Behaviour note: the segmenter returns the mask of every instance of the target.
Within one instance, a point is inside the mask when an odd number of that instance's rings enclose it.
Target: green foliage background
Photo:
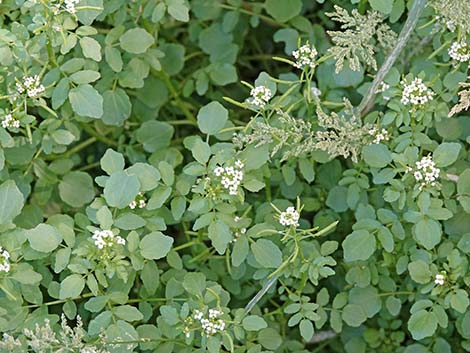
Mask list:
[[[370,352],[441,353],[470,351],[469,275],[470,207],[469,119],[464,109],[470,107],[470,93],[465,88],[469,62],[455,63],[447,52],[453,42],[470,44],[470,6],[466,0],[414,0],[426,4],[402,52],[367,107],[360,105],[376,74],[393,48],[414,1],[396,0],[223,0],[79,0],[74,14],[67,11],[63,0],[4,0],[0,2],[0,119],[10,114],[21,126],[0,128],[0,246],[9,253],[9,271],[0,271],[0,331],[5,333],[0,349],[6,352],[282,352]],[[413,110],[401,103],[403,83],[419,76],[435,94],[432,102]],[[439,183],[421,190],[406,168],[430,154],[440,171]],[[214,183],[214,167],[232,165],[238,160],[243,162],[244,179],[235,196]],[[209,309],[221,309],[226,328],[208,336],[194,318],[195,309],[207,313]],[[315,69],[298,70],[291,65],[292,52],[307,42],[319,51]],[[264,85],[275,95],[263,110],[249,103],[250,87]],[[97,249],[91,235],[97,230],[110,230],[126,244]],[[300,226],[281,227],[278,215],[291,205],[301,213]],[[45,91],[39,94],[17,93],[26,76],[37,76]],[[389,139],[371,144],[370,128],[386,129]],[[145,200],[146,207],[131,209],[128,204]],[[60,316],[66,324],[78,328],[76,341]],[[433,282],[439,273],[445,278],[443,286]],[[332,20],[336,4],[345,10]]]

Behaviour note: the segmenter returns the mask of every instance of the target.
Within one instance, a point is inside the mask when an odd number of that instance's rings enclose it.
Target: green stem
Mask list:
[[[89,135],[96,138],[97,140],[114,147],[118,147],[118,143],[114,140],[110,139],[99,133],[92,127],[85,123],[81,123],[80,125],[82,129],[86,131]]]
[[[416,294],[415,292],[407,291],[400,291],[396,292],[387,292],[378,294],[378,296],[384,296],[401,295],[411,295]]]
[[[73,148],[69,150],[65,153],[64,154],[47,156],[45,159],[48,160],[67,159],[71,157],[73,155],[77,153],[97,141],[96,137],[90,137],[90,138],[77,145]]]
[[[165,72],[163,71],[159,71],[152,69],[151,71],[154,76],[161,78],[164,82],[172,97],[176,104],[181,110],[188,120],[192,122],[194,124],[192,125],[197,125],[197,121],[195,117],[194,116],[185,105],[183,101],[180,98],[178,93],[171,82],[169,75]]]

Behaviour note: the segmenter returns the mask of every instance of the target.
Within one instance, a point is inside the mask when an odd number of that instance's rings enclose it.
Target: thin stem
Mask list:
[[[86,131],[89,135],[95,137],[97,140],[114,147],[118,147],[118,143],[115,141],[106,137],[98,132],[92,127],[85,123],[81,123],[83,124],[80,124],[81,128]]]
[[[83,149],[96,142],[97,141],[96,137],[90,137],[90,138],[77,145],[73,148],[66,152],[66,153],[58,155],[52,155],[45,158],[47,160],[51,160],[62,159],[62,158],[66,159],[77,153]]]
[[[367,114],[373,106],[377,90],[379,86],[395,62],[408,41],[418,21],[419,17],[427,2],[427,0],[415,0],[402,30],[398,38],[397,43],[376,75],[367,93],[359,105],[356,109],[356,114],[363,116]]]
[[[416,294],[415,292],[407,291],[400,291],[396,292],[391,292],[379,293],[378,296],[384,296],[401,295],[411,295]]]
[[[162,71],[157,71],[153,69],[151,71],[154,76],[161,78],[164,82],[167,88],[171,94],[176,104],[181,110],[188,120],[192,122],[194,124],[192,125],[197,125],[197,121],[193,114],[191,113],[184,103],[180,98],[178,93],[175,88],[171,82],[169,75],[166,72]]]

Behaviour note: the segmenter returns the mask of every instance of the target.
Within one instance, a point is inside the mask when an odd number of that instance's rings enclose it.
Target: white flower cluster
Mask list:
[[[130,208],[133,210],[137,208],[141,209],[145,208],[147,204],[145,198],[143,194],[139,192],[135,200],[133,201],[129,204],[129,208]]]
[[[409,85],[404,81],[400,82],[404,87],[402,94],[401,103],[405,105],[411,104],[414,105],[423,105],[427,103],[432,100],[433,100],[434,92],[426,86],[423,82],[421,78],[415,78]]]
[[[434,283],[438,285],[444,285],[445,281],[445,276],[442,274],[436,274],[435,278]]]
[[[8,251],[4,249],[0,246],[0,272],[9,272],[10,270],[10,263],[9,261],[10,255]]]
[[[299,223],[298,223],[300,216],[299,212],[293,207],[289,207],[283,212],[281,212],[279,219],[279,223],[284,226],[289,226],[293,225],[295,227],[299,226]]]
[[[20,127],[20,123],[19,120],[13,118],[12,114],[10,113],[8,114],[6,114],[1,122],[1,126],[6,129],[9,128],[18,128]]]
[[[372,144],[378,144],[382,141],[388,141],[389,139],[389,135],[387,130],[385,129],[381,129],[380,131],[375,127],[373,127],[373,128],[369,130],[369,134],[374,137],[373,138]]]
[[[440,173],[440,169],[436,167],[431,155],[428,155],[415,163],[415,168],[408,167],[405,172],[412,173],[416,181],[420,183],[420,191],[423,187],[430,186],[435,186],[439,177]]]
[[[244,168],[244,164],[239,160],[235,161],[235,166],[224,167],[218,166],[214,169],[214,173],[216,176],[221,178],[221,183],[224,188],[229,190],[229,195],[237,195],[239,186],[243,180],[244,174],[242,170]]]
[[[110,248],[115,246],[117,244],[125,245],[125,239],[119,236],[115,236],[113,232],[110,230],[95,230],[92,237],[96,246],[101,250],[106,247],[106,248]]]
[[[272,93],[270,89],[264,86],[256,86],[250,91],[251,98],[250,102],[254,105],[260,108],[264,108],[269,101],[272,97]]]
[[[66,11],[71,14],[75,14],[76,12],[76,7],[75,7],[79,2],[81,0],[65,0],[64,3],[65,7],[65,11]]]
[[[22,80],[22,82],[16,82],[16,86],[18,94],[23,94],[25,91],[29,98],[34,98],[45,91],[45,87],[40,83],[40,80],[38,75],[34,75],[36,76],[24,76]]]
[[[207,318],[202,311],[196,309],[193,312],[193,319],[199,321],[204,332],[205,336],[210,336],[220,332],[224,331],[226,324],[224,320],[220,319],[220,316],[224,314],[221,310],[215,309],[209,309]],[[189,333],[186,333],[186,336],[189,337]]]
[[[449,49],[448,52],[449,55],[453,60],[461,62],[466,62],[470,60],[470,46],[468,45],[464,42],[454,42]]]
[[[316,65],[315,61],[317,54],[318,54],[316,49],[307,44],[306,44],[291,53],[296,60],[294,64],[294,66],[301,69],[307,67],[314,69]]]

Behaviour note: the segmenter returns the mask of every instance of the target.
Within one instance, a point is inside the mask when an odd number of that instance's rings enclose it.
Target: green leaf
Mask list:
[[[402,306],[401,302],[398,298],[391,296],[389,296],[386,300],[386,307],[389,312],[394,316],[396,316],[400,313],[401,307]]]
[[[140,275],[143,283],[144,287],[149,294],[152,295],[155,293],[159,285],[159,271],[155,261],[150,260],[146,262],[144,266]]]
[[[465,314],[470,303],[469,300],[467,291],[463,289],[457,289],[453,294],[452,292],[450,299],[450,303],[453,309],[463,314]]]
[[[196,139],[192,147],[191,151],[193,156],[198,162],[202,164],[206,164],[208,161],[212,153],[209,144],[206,143],[199,139]]]
[[[18,188],[13,180],[8,180],[0,185],[0,224],[2,225],[11,223],[15,217],[19,215],[24,205],[24,199],[23,195]]]
[[[190,21],[189,20],[189,9],[186,5],[185,1],[183,0],[166,0],[166,3],[168,7],[168,13],[175,19],[179,21],[186,22]]]
[[[64,78],[59,81],[59,82],[54,88],[51,99],[52,107],[53,109],[57,109],[63,105],[68,97],[69,93],[70,86],[70,82],[69,78]]]
[[[390,14],[392,11],[393,6],[394,2],[393,0],[369,0],[369,2],[372,8],[373,9],[382,13],[386,15]]]
[[[134,321],[139,321],[143,319],[144,315],[136,308],[130,305],[122,305],[114,308],[113,309],[113,313],[119,318],[129,322]]]
[[[387,146],[380,144],[372,144],[364,147],[362,151],[364,160],[369,166],[376,168],[382,168],[392,161],[392,156]]]
[[[427,263],[426,263],[422,260],[415,260],[417,261],[410,262],[408,265],[408,270],[412,279],[416,282],[421,284],[425,284],[429,282],[432,274]]]
[[[62,241],[62,237],[55,227],[47,224],[42,223],[31,229],[25,230],[25,235],[29,242],[31,248],[37,251],[47,253],[51,252],[57,248]]]
[[[71,89],[69,93],[69,98],[73,111],[80,116],[94,118],[98,119],[102,117],[103,113],[103,98],[90,84],[85,84]]]
[[[110,175],[115,172],[123,171],[125,165],[125,161],[123,155],[113,150],[108,148],[103,156],[100,160],[100,165],[102,170],[106,172],[109,176]]]
[[[367,317],[362,307],[356,304],[347,304],[342,310],[342,315],[341,315],[343,319],[346,323],[347,324],[352,327],[359,327],[362,323],[366,321]]]
[[[147,234],[141,241],[139,246],[141,251],[142,256],[147,259],[152,259],[157,260],[162,258],[166,256],[171,249],[174,239],[171,237],[167,236],[162,233],[157,231]]]
[[[96,18],[97,18],[104,8],[103,4],[103,0],[80,0],[79,4],[77,7],[77,12],[76,14],[78,19],[82,24],[87,25],[91,25]]]
[[[211,102],[200,109],[197,118],[198,125],[200,130],[204,133],[209,135],[213,135],[220,131],[225,125],[228,119],[228,111],[220,103],[216,102]]]
[[[165,53],[164,57],[160,59],[161,64],[163,69],[168,75],[172,76],[177,74],[183,69],[185,61],[185,48],[183,45],[171,43],[160,44],[159,49]]]
[[[212,244],[219,254],[224,254],[226,250],[228,245],[232,239],[232,235],[228,226],[222,221],[218,220],[219,221],[213,222],[209,225],[208,232],[209,239],[211,239]]]
[[[140,184],[137,176],[129,175],[125,172],[114,172],[109,178],[106,182],[104,190],[104,197],[109,206],[116,207],[121,209],[127,207],[130,203],[130,202],[134,201],[140,189]]]
[[[249,253],[249,246],[248,241],[246,237],[240,237],[235,243],[234,247],[233,248],[231,256],[232,264],[233,266],[238,267],[244,262],[247,257]]]
[[[370,234],[367,230],[356,230],[347,236],[343,242],[342,245],[344,252],[344,259],[348,262],[360,260],[367,260],[375,252],[376,248],[376,241],[374,236]]]
[[[255,243],[251,245],[251,249],[256,260],[262,267],[267,268],[277,268],[281,265],[282,261],[282,253],[277,245],[275,245],[272,241],[265,239],[258,239]]]
[[[72,74],[69,78],[75,83],[78,84],[85,84],[94,82],[98,80],[101,76],[101,75],[98,71],[90,70],[82,70]]]
[[[283,341],[282,337],[281,336],[278,332],[278,331],[272,328],[266,328],[261,330],[260,330],[258,334],[258,340],[261,345],[267,349],[271,350],[275,350],[280,347]]]
[[[412,227],[412,231],[418,243],[423,246],[428,250],[432,250],[441,240],[442,229],[439,222],[429,218],[422,218]]]
[[[66,277],[60,284],[59,299],[75,298],[79,296],[83,290],[85,286],[85,279],[81,275],[77,274],[73,274]]]
[[[267,328],[267,324],[265,320],[261,317],[256,315],[249,315],[243,319],[242,324],[243,328],[247,331],[258,331],[262,329]]]
[[[282,23],[287,21],[291,19],[300,14],[302,7],[302,0],[291,0],[287,1],[283,0],[266,0],[265,6],[267,13],[271,16],[277,21]]]
[[[198,296],[202,296],[203,292],[206,288],[206,277],[204,274],[200,273],[188,273],[184,276],[183,285],[183,286],[188,293]]]
[[[70,131],[63,129],[54,130],[51,134],[52,139],[58,144],[64,145],[68,145],[72,143],[75,139],[75,137]]]
[[[105,57],[106,61],[110,67],[114,72],[121,72],[123,67],[123,61],[121,56],[121,52],[116,48],[107,46],[105,48]]]
[[[99,43],[95,39],[88,37],[82,37],[79,42],[83,52],[83,54],[86,58],[90,58],[98,62],[102,60],[101,51],[101,47]]]
[[[146,163],[142,163],[138,162],[133,165],[126,170],[129,175],[135,175],[139,180],[141,187],[141,191],[146,192],[155,189],[159,184],[161,177],[160,172],[154,167]]]
[[[443,143],[437,147],[433,153],[433,159],[437,167],[444,167],[448,166],[452,164],[457,160],[459,153],[461,149],[461,145],[458,143]]]
[[[11,278],[16,281],[22,284],[31,285],[37,285],[42,280],[42,276],[38,273],[34,271],[31,265],[24,263],[19,263],[19,264],[15,266],[15,270],[12,274]]]
[[[120,126],[130,117],[132,106],[129,98],[126,92],[122,88],[117,88],[117,89],[104,92],[103,97],[103,114],[102,119],[105,123],[109,125]]]
[[[114,225],[118,228],[125,230],[132,230],[140,228],[146,225],[146,220],[139,216],[135,214],[131,213],[125,213],[117,217],[114,223]]]
[[[381,309],[382,305],[382,301],[378,295],[377,289],[371,286],[363,288],[357,287],[352,288],[349,293],[349,303],[359,305],[364,311],[367,317],[371,318],[377,314]]]
[[[300,332],[303,339],[308,342],[312,339],[314,332],[314,328],[313,324],[310,320],[304,319],[302,319],[299,325]]]
[[[428,337],[432,336],[435,332],[437,328],[437,320],[436,315],[425,310],[420,310],[413,313],[410,318],[408,322],[408,330],[411,332],[413,339],[418,340]]]
[[[337,212],[344,212],[348,209],[347,198],[347,193],[348,189],[346,187],[342,186],[336,186],[330,190],[326,201],[326,205],[332,209]]]
[[[174,133],[174,128],[169,124],[163,122],[157,121],[147,121],[142,124],[136,132],[136,140],[142,144],[145,151],[150,152],[154,152],[160,149],[164,149],[169,145]]]
[[[120,38],[120,45],[122,49],[130,53],[135,54],[140,54],[145,53],[150,46],[154,44],[155,40],[153,36],[144,29],[140,28],[132,28],[125,32]]]
[[[74,171],[66,174],[58,185],[60,198],[67,204],[73,207],[81,207],[89,203],[94,199],[95,193],[93,185],[93,181],[90,175],[84,172]]]

